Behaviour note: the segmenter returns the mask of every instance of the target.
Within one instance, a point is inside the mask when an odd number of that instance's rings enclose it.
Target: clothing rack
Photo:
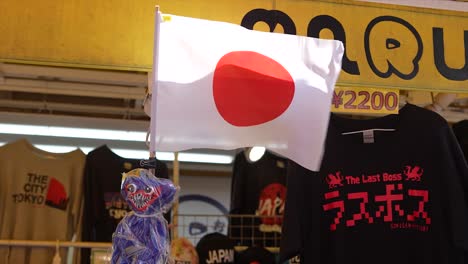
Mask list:
[[[96,242],[81,242],[59,241],[48,241],[26,240],[0,240],[0,247],[4,246],[27,247],[49,247],[53,248],[57,247],[65,247],[88,248],[102,248],[109,249],[112,247],[112,243]],[[280,252],[278,248],[270,247],[265,248],[271,252],[276,253]],[[237,251],[242,251],[248,248],[244,246],[236,246],[235,249]]]
[[[59,247],[66,247],[87,248],[111,248],[113,243],[95,242],[82,242],[60,241],[50,241],[28,240],[0,240],[0,247],[3,246],[27,247],[54,247],[52,248]]]

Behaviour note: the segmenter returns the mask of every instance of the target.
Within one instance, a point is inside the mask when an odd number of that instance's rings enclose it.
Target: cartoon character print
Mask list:
[[[163,213],[167,212],[172,204],[178,189],[170,180],[157,178],[145,169],[136,169],[123,174],[121,190],[121,194],[131,208],[133,212],[125,216],[118,225],[113,237],[113,250],[111,264],[152,264],[167,263],[169,250],[169,235],[167,225],[167,221],[163,218]]]

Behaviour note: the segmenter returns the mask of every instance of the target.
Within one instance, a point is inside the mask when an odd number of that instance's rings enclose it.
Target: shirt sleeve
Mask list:
[[[73,217],[72,226],[72,231],[73,229],[72,235],[76,235],[78,240],[81,240],[81,232],[75,234],[75,232],[81,230],[81,226],[83,223],[82,219],[83,215],[82,216],[83,196],[83,179],[85,163],[86,157],[84,153],[81,153],[79,158],[76,162],[76,168],[74,169],[72,177],[73,177],[73,197],[70,199],[73,199],[71,212]]]
[[[446,193],[448,198],[447,205],[449,220],[449,224],[451,227],[451,236],[453,244],[456,248],[468,250],[468,170],[468,166],[460,147],[453,132],[448,125],[443,128],[443,134],[442,145],[444,149],[442,153],[444,153],[444,159],[441,164],[446,164],[444,169],[446,173],[443,180],[447,182],[447,189]]]
[[[94,228],[94,224],[96,220],[96,206],[93,206],[99,201],[97,198],[97,191],[92,188],[97,185],[93,184],[94,177],[90,158],[92,157],[88,156],[86,160],[83,183],[84,198],[83,219],[82,237],[82,241],[94,241],[97,239],[93,235]],[[86,264],[90,263],[90,248],[82,248],[81,253],[81,263]]]
[[[468,161],[468,119],[459,122],[453,125],[453,130],[456,137],[460,146],[461,146],[465,157],[465,160]]]
[[[241,224],[244,222],[241,222],[241,218],[235,215],[242,214],[242,210],[244,206],[244,196],[245,176],[245,172],[247,164],[243,152],[241,152],[236,155],[234,162],[231,184],[230,205],[230,213],[228,233],[230,238],[237,243],[241,243]]]
[[[234,162],[232,178],[231,186],[230,213],[233,214],[239,214],[243,207],[244,201],[243,189],[244,191],[244,175],[246,164],[243,151],[242,153],[237,154]]]
[[[305,209],[304,191],[303,184],[301,179],[303,176],[302,168],[294,162],[289,161],[287,173],[287,191],[285,208],[282,229],[282,233],[280,245],[280,263],[299,255],[302,245],[302,219],[304,219],[303,213]]]

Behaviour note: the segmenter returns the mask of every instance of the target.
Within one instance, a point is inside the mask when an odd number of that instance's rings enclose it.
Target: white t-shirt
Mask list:
[[[80,149],[67,153],[59,154],[46,152],[33,147],[27,140],[19,140],[0,147],[0,239],[31,240],[71,240],[79,224],[82,195],[82,183],[85,160],[85,155]],[[33,263],[38,264],[48,264],[52,262],[55,249],[51,248],[29,247],[0,247],[0,263],[11,264]],[[66,253],[65,248],[61,253],[62,260],[66,260]]]

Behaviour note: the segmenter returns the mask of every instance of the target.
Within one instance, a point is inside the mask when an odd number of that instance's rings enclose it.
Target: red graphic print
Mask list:
[[[360,213],[357,213],[353,215],[352,219],[346,221],[346,225],[350,227],[355,225],[357,220],[362,220],[363,218],[367,219],[368,223],[373,223],[374,221],[373,217],[371,217],[369,212],[367,211],[366,210],[366,205],[368,202],[368,193],[366,192],[361,192],[357,193],[352,193],[348,194],[348,200],[353,199],[362,199],[362,201],[360,204]]]
[[[403,199],[403,194],[392,194],[392,191],[396,190],[395,189],[395,185],[393,184],[390,184],[386,185],[386,193],[385,195],[381,195],[375,196],[375,201],[378,202],[386,202],[386,209],[387,213],[384,217],[384,221],[387,222],[392,222],[393,220],[393,202],[396,201],[402,201]],[[381,217],[382,213],[386,210],[384,206],[379,206],[379,211],[377,211],[376,216],[377,217]],[[394,207],[395,209],[399,214],[401,217],[404,213],[403,209],[401,211],[400,205],[395,205]],[[398,190],[402,190],[402,184],[398,184]]]
[[[421,181],[421,177],[423,174],[423,169],[418,166],[413,167],[409,166],[406,166],[404,170],[404,174],[407,176],[406,180],[417,181]]]
[[[341,218],[343,218],[343,215],[345,210],[345,206],[343,201],[336,201],[323,205],[324,212],[325,211],[327,211],[338,208],[339,209],[333,221],[333,222],[330,226],[330,230],[336,230],[337,226],[340,222]],[[339,197],[339,191],[334,191],[326,193],[325,194],[325,199],[327,200]]]
[[[335,231],[340,223],[345,214],[345,206],[347,201],[360,199],[360,211],[351,215],[351,219],[345,221],[347,227],[351,227],[355,226],[357,221],[366,219],[368,224],[373,224],[377,221],[375,220],[383,217],[383,222],[390,223],[392,228],[413,228],[425,232],[428,230],[428,226],[425,226],[414,223],[418,219],[423,219],[426,225],[431,225],[431,219],[428,213],[425,209],[425,205],[429,200],[429,192],[426,190],[419,190],[409,189],[405,197],[404,193],[399,194],[395,194],[395,184],[386,185],[386,195],[377,195],[374,197],[374,201],[379,202],[385,202],[387,206],[379,206],[379,209],[375,213],[375,218],[371,216],[371,212],[367,211],[367,204],[369,203],[368,192],[349,193],[346,200],[340,200],[331,202],[324,205],[323,206],[324,211],[338,209],[338,210],[330,226],[330,231]],[[421,198],[418,204],[417,210],[413,210],[411,214],[405,215],[405,212],[399,204],[394,204],[394,202],[399,201],[404,202],[406,196],[406,199],[413,197]],[[328,200],[341,197],[339,191],[332,191],[324,194],[326,200]],[[403,189],[401,184],[396,185],[396,186],[399,191]],[[396,217],[393,213],[394,211],[398,213]]]
[[[335,231],[339,228],[340,224],[345,228],[352,228],[356,226],[358,222],[371,225],[378,224],[387,224],[391,230],[404,229],[410,229],[422,232],[428,232],[431,224],[430,210],[430,192],[424,184],[422,176],[425,171],[419,166],[405,166],[401,171],[391,172],[386,171],[382,172],[363,173],[356,175],[349,175],[343,176],[341,171],[334,173],[329,173],[325,179],[329,189],[340,187],[340,191],[336,190],[330,190],[324,194],[323,210],[332,217],[329,227],[330,231]],[[405,182],[412,181],[411,185],[417,184],[422,188],[416,188],[412,187],[405,190]],[[348,188],[356,188],[362,190],[358,192],[349,192]]]
[[[46,198],[46,205],[55,208],[62,210],[66,210],[69,199],[68,197],[67,199],[67,194],[65,189],[62,183],[60,183],[57,179],[53,178],[51,178]]]
[[[415,221],[416,218],[420,218],[425,219],[426,224],[430,224],[431,223],[431,219],[432,218],[428,217],[428,213],[424,210],[424,204],[428,202],[429,198],[428,197],[429,195],[427,190],[416,190],[410,189],[408,192],[410,197],[411,196],[416,197],[421,197],[422,199],[418,204],[418,210],[413,212],[413,214],[407,216],[407,220],[410,221]]]
[[[328,177],[327,175],[326,180],[329,185],[329,187],[330,189],[335,188],[339,186],[343,186],[342,182],[344,179],[344,178],[341,174],[341,172],[336,172],[336,174],[328,174]]]
[[[261,220],[264,225],[282,225],[282,217],[284,209],[285,202],[286,196],[286,188],[284,185],[277,183],[273,183],[265,187],[260,194],[258,211],[256,211],[256,215],[263,216]]]

